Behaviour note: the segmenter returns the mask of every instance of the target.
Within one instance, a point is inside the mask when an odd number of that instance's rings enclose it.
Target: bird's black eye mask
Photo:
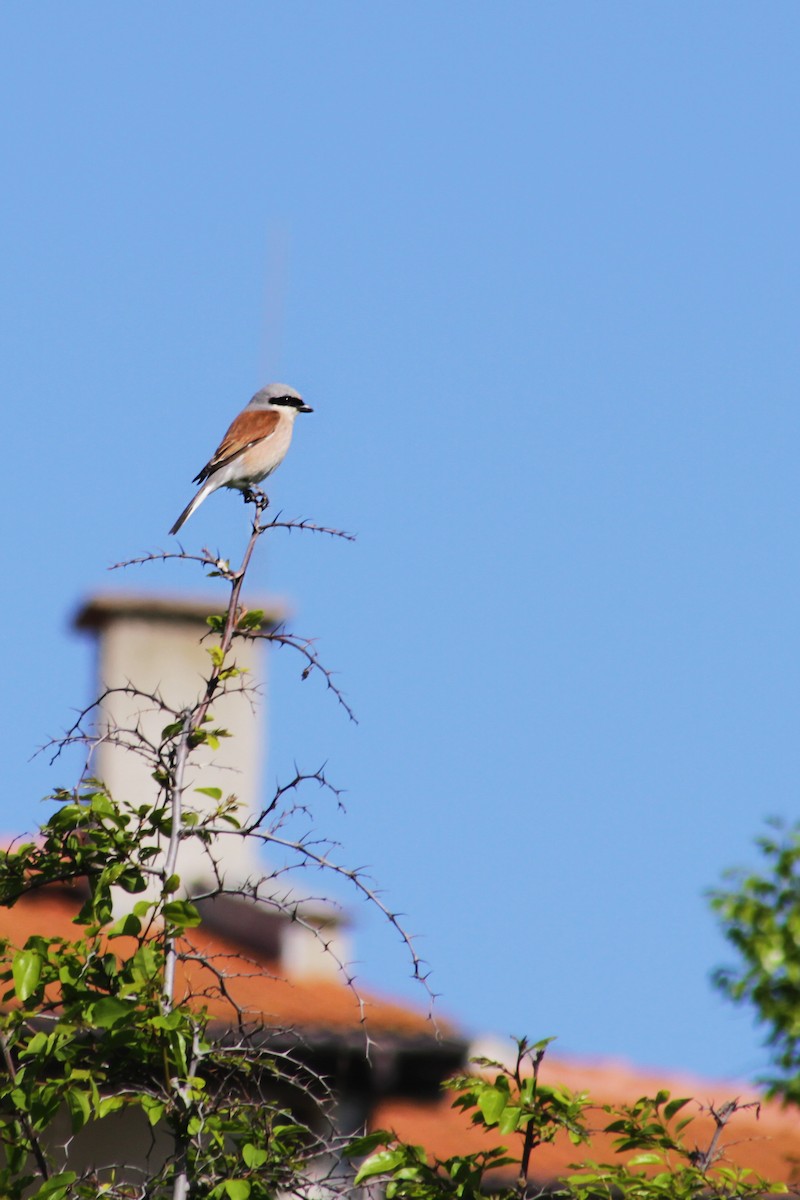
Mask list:
[[[299,409],[304,408],[304,402],[302,398],[285,395],[269,399],[271,400],[268,402],[272,405],[280,405],[292,407]]]

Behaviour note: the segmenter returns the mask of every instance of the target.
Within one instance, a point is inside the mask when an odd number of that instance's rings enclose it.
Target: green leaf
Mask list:
[[[161,737],[162,741],[179,735],[183,729],[183,721],[179,721],[168,724],[161,730]]]
[[[153,1097],[145,1094],[141,1099],[140,1103],[150,1125],[155,1126],[161,1118],[165,1109],[165,1104]]]
[[[101,999],[92,1006],[90,1019],[92,1023],[100,1028],[111,1028],[123,1019],[130,1018],[133,1012],[132,1005],[109,995]]]
[[[135,894],[140,893],[146,889],[147,883],[142,873],[134,867],[127,866],[119,874],[116,880],[117,885],[130,894]]]
[[[263,1165],[267,1158],[267,1151],[262,1148],[258,1148],[247,1142],[242,1149],[242,1157],[247,1167],[251,1169],[257,1168]]]
[[[378,1175],[390,1172],[404,1161],[404,1150],[399,1148],[381,1150],[370,1156],[361,1166],[353,1182],[357,1185],[365,1179]]]
[[[196,787],[194,791],[201,794],[206,795],[217,801],[221,800],[223,794],[222,789],[215,787]]]
[[[117,921],[108,931],[109,938],[114,938],[124,936],[138,937],[141,932],[142,927],[141,922],[133,913],[128,913]]]
[[[24,1002],[35,992],[40,980],[42,969],[42,959],[40,954],[33,950],[21,950],[14,956],[12,968],[15,992],[20,1002]]]
[[[690,1102],[690,1098],[677,1098],[672,1100],[665,1106],[664,1111],[665,1117],[670,1120],[687,1104]]]
[[[24,1049],[20,1051],[20,1057],[29,1057],[40,1056],[49,1053],[53,1041],[43,1032],[38,1032],[30,1039]]]
[[[91,1117],[91,1106],[89,1098],[85,1091],[75,1088],[68,1088],[66,1092],[66,1100],[70,1115],[73,1133],[76,1133],[86,1125]]]
[[[628,1166],[646,1165],[661,1164],[663,1160],[659,1154],[652,1152],[643,1152],[631,1157],[628,1161]]]
[[[223,821],[237,830],[242,827],[241,821],[231,814],[223,812],[219,814],[219,820]]]
[[[61,1200],[66,1194],[68,1189],[75,1181],[78,1175],[73,1171],[66,1171],[50,1177],[41,1186],[33,1195],[31,1200]]]
[[[163,958],[156,951],[152,945],[145,944],[139,947],[135,954],[128,964],[134,979],[141,982],[152,979],[160,967]]]
[[[188,1044],[186,1036],[178,1030],[172,1032],[169,1038],[169,1048],[177,1073],[185,1075],[188,1074],[187,1050]]]
[[[384,1130],[379,1130],[355,1139],[346,1145],[343,1150],[344,1155],[349,1158],[358,1158],[372,1153],[377,1147],[393,1140],[393,1135]]]
[[[151,1029],[173,1031],[182,1027],[187,1019],[180,1008],[176,1008],[166,1014],[153,1017],[149,1022]]]
[[[102,1098],[96,1106],[96,1115],[99,1120],[110,1114],[118,1111],[125,1106],[125,1101],[123,1097],[118,1095],[113,1095]]]
[[[244,630],[260,629],[264,623],[265,615],[263,610],[258,610],[254,609],[243,614],[237,621],[237,629]]]
[[[201,918],[197,908],[187,900],[176,900],[164,904],[162,911],[165,922],[185,928],[193,927],[200,924]]]
[[[486,1124],[495,1125],[508,1102],[509,1096],[507,1089],[495,1087],[486,1087],[478,1097],[478,1106]]]
[[[122,821],[121,816],[108,795],[102,792],[98,792],[91,795],[90,807],[92,812],[99,816],[115,817]]]
[[[244,670],[236,667],[231,667],[220,671],[218,676],[219,682],[224,682],[228,680],[239,676],[246,673]]]
[[[497,1124],[498,1133],[502,1135],[516,1131],[519,1127],[520,1118],[523,1110],[518,1106],[514,1105],[507,1105],[499,1116]]]
[[[249,1182],[245,1180],[226,1180],[224,1186],[225,1192],[230,1200],[248,1200],[251,1190],[251,1186]]]

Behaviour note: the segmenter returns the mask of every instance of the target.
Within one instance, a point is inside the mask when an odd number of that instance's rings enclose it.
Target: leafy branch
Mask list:
[[[0,903],[12,907],[43,888],[68,887],[76,902],[74,937],[36,933],[17,946],[6,942],[0,962],[0,983],[5,986],[0,1036],[5,1075],[0,1081],[0,1194],[16,1200],[33,1193],[42,1200],[102,1195],[247,1200],[296,1190],[309,1171],[324,1182],[320,1165],[335,1141],[296,1117],[288,1097],[302,1098],[319,1125],[328,1093],[320,1077],[270,1050],[263,1030],[237,1006],[229,964],[216,963],[192,942],[203,900],[227,895],[274,906],[286,920],[303,920],[295,899],[275,892],[281,867],[243,886],[227,884],[216,851],[226,833],[258,840],[266,846],[293,848],[296,866],[308,865],[344,876],[389,914],[358,872],[349,872],[328,858],[314,838],[289,839],[281,833],[293,813],[310,809],[297,800],[298,791],[312,782],[340,797],[322,772],[298,772],[257,814],[247,814],[237,799],[205,786],[205,811],[186,803],[187,764],[202,747],[213,752],[228,732],[215,725],[211,710],[221,696],[251,690],[231,655],[235,638],[262,639],[295,649],[304,660],[303,677],[317,671],[351,718],[353,713],[311,641],[283,628],[266,628],[266,616],[243,605],[242,589],[260,537],[277,529],[352,539],[348,534],[304,520],[265,519],[266,498],[256,492],[249,500],[254,513],[245,550],[238,566],[211,552],[149,555],[117,566],[174,558],[198,565],[229,588],[223,613],[209,617],[209,670],[198,696],[180,710],[168,705],[157,688],[148,692],[129,681],[105,689],[49,747],[54,763],[67,745],[87,748],[87,766],[77,786],[54,791],[55,808],[35,839],[19,841],[0,854]],[[138,1165],[71,1170],[69,1148],[85,1129],[116,1113],[137,1114],[172,1147],[144,1175]],[[142,759],[153,782],[151,793],[118,799],[91,772],[91,753],[107,744]],[[191,840],[205,849],[212,886],[191,896],[181,878],[182,848]],[[226,1000],[238,1038],[212,1036],[208,1006],[217,995]],[[107,718],[109,701],[129,699],[139,715],[118,725]],[[60,1151],[52,1140],[52,1124],[65,1109],[73,1132]],[[150,732],[153,713],[161,718],[161,737]],[[352,974],[336,960],[355,996]],[[194,987],[191,971],[208,980]],[[421,977],[420,960],[413,954],[414,972]]]
[[[597,1106],[586,1092],[575,1092],[540,1081],[540,1068],[552,1038],[533,1043],[519,1037],[511,1066],[486,1058],[472,1059],[473,1073],[456,1076],[444,1085],[455,1094],[452,1106],[465,1114],[472,1128],[488,1138],[495,1133],[506,1142],[444,1159],[430,1157],[422,1146],[405,1143],[388,1130],[377,1130],[350,1142],[345,1153],[359,1162],[354,1185],[367,1189],[380,1179],[388,1200],[479,1200],[489,1194],[499,1200],[526,1200],[547,1194],[570,1200],[618,1200],[702,1200],[710,1196],[734,1200],[750,1200],[788,1190],[726,1160],[722,1136],[729,1123],[744,1106],[735,1100],[708,1109],[714,1128],[706,1143],[689,1144],[686,1135],[695,1118],[681,1114],[691,1100],[671,1098],[666,1090],[627,1106]],[[574,1165],[572,1174],[552,1185],[543,1171],[538,1178],[534,1158],[539,1147],[565,1137],[572,1146],[590,1145],[595,1133],[589,1121],[597,1110],[611,1117],[599,1131],[611,1135],[616,1158],[603,1164],[589,1160]]]

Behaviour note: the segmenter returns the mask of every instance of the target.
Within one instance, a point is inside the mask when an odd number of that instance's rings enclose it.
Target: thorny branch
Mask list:
[[[545,1047],[538,1047],[531,1053],[522,1042],[518,1049],[517,1060],[514,1071],[514,1077],[518,1090],[522,1089],[522,1065],[525,1057],[529,1057],[531,1062],[533,1079],[533,1089],[531,1104],[535,1103],[536,1093],[538,1088],[539,1072],[545,1053]],[[525,1128],[523,1146],[518,1183],[518,1191],[523,1197],[527,1190],[531,1155],[536,1145],[536,1125],[532,1119]]]
[[[257,630],[236,628],[242,611],[239,602],[243,582],[258,539],[269,531],[278,529],[313,532],[354,542],[356,536],[341,530],[320,525],[305,519],[282,519],[281,514],[268,521],[261,520],[269,502],[263,494],[256,493],[252,500],[256,511],[252,523],[251,531],[241,564],[237,569],[232,568],[229,560],[204,548],[198,556],[181,551],[155,552],[115,564],[108,569],[114,570],[154,562],[173,560],[196,562],[230,584],[231,588],[220,646],[223,656],[229,652],[234,636],[252,640],[259,639],[294,648],[306,661],[300,678],[305,679],[313,672],[319,672],[325,679],[327,687],[334,695],[352,721],[356,722],[355,714],[333,678],[334,672],[324,666],[318,656],[312,639],[303,638],[279,626],[273,629]],[[218,672],[209,678],[205,697],[198,711],[196,727],[201,724],[219,688]]]
[[[192,943],[186,928],[163,920],[163,906],[173,896],[181,869],[180,846],[191,837],[206,851],[210,880],[206,890],[192,889],[192,906],[224,895],[268,906],[308,931],[332,959],[357,1003],[368,1060],[372,1045],[364,1003],[350,965],[339,956],[325,926],[306,917],[311,898],[277,886],[279,878],[302,868],[320,870],[342,879],[379,910],[402,939],[410,956],[413,975],[423,983],[432,1004],[434,997],[427,980],[427,970],[398,914],[387,906],[361,868],[351,869],[336,861],[334,844],[311,833],[292,837],[288,829],[293,815],[312,815],[300,798],[301,788],[315,782],[342,807],[341,794],[320,769],[309,773],[296,769],[292,779],[278,787],[260,812],[248,814],[237,824],[237,798],[220,799],[213,811],[196,811],[186,802],[186,771],[194,749],[224,732],[209,727],[211,707],[221,695],[253,693],[228,660],[236,637],[292,647],[303,659],[302,679],[319,672],[351,720],[356,718],[329,670],[320,659],[314,641],[291,632],[284,625],[256,629],[242,602],[242,590],[259,538],[271,530],[306,531],[353,541],[352,535],[305,520],[265,519],[267,498],[257,492],[247,499],[255,507],[250,532],[239,566],[206,549],[199,554],[160,552],[115,564],[116,568],[172,559],[196,563],[229,587],[224,615],[215,619],[211,668],[195,704],[180,711],[166,703],[159,689],[142,690],[131,681],[104,689],[94,702],[81,711],[62,737],[47,744],[54,762],[65,748],[79,744],[88,749],[80,786],[53,798],[76,805],[103,800],[103,786],[90,775],[91,752],[106,744],[140,756],[159,785],[158,799],[147,808],[138,796],[116,801],[116,828],[130,829],[128,845],[136,848],[138,876],[135,889],[161,884],[140,907],[140,947],[156,940],[162,947],[161,979],[153,977],[164,1035],[155,1048],[164,1065],[143,1088],[153,1103],[162,1103],[174,1114],[169,1120],[173,1150],[159,1175],[174,1200],[184,1200],[200,1182],[197,1165],[203,1130],[213,1103],[235,1103],[244,1078],[249,1081],[241,1105],[251,1104],[262,1074],[266,1085],[276,1079],[314,1100],[316,1117],[325,1088],[306,1062],[282,1076],[277,1039],[290,1035],[300,1042],[298,1030],[266,1029],[241,1007],[235,983],[249,960],[238,954],[239,972]],[[100,840],[92,843],[93,808],[68,832],[62,875],[57,835],[42,849],[42,862],[30,863],[17,893],[59,878],[88,877],[90,893],[100,875],[119,869],[117,844],[105,829],[102,806],[97,817]],[[231,836],[254,839],[286,862],[275,862],[267,875],[235,882],[226,881],[218,848]],[[168,1050],[170,1031],[188,1013],[221,1000],[231,1016],[223,1036],[201,1046],[197,1024],[182,1053]],[[117,724],[107,720],[109,705],[117,697],[132,701],[137,714]],[[57,1024],[59,1000],[55,992],[38,1011]],[[147,730],[151,713],[159,713],[167,727],[160,738]],[[306,1154],[330,1152],[333,1140],[318,1143],[305,1136]],[[297,1191],[299,1175],[275,1185],[278,1190]],[[251,962],[252,973],[264,974],[263,962]],[[266,1111],[276,1111],[274,1099],[265,1094]],[[339,1189],[333,1168],[329,1180],[331,1191]],[[327,1183],[321,1175],[315,1185],[324,1192]],[[25,1135],[36,1156],[35,1136]],[[135,1195],[139,1186],[133,1183],[125,1195]],[[44,1177],[47,1164],[43,1154],[39,1165]],[[203,1061],[203,1080],[195,1079]]]
[[[229,561],[205,548],[198,554],[187,553],[179,542],[180,549],[176,551],[167,551],[151,552],[141,556],[121,561],[110,566],[109,570],[123,569],[131,566],[166,560],[194,561],[204,566],[216,569],[226,577],[230,569]],[[252,525],[257,536],[274,529],[284,529],[290,532],[295,530],[319,533],[351,542],[355,542],[355,535],[339,529],[320,525],[305,519],[282,519],[280,512],[274,518],[266,522],[261,521],[261,516],[266,508],[266,504],[261,504]]]
[[[355,713],[334,681],[332,671],[321,664],[312,640],[302,638],[279,627],[273,630],[255,631],[236,631],[234,636],[252,640],[264,640],[277,645],[287,645],[298,651],[306,661],[306,665],[301,674],[303,681],[314,671],[321,673],[325,677],[327,687],[334,695],[352,722],[357,723]]]
[[[341,805],[341,795],[321,770],[301,772],[276,789],[270,802],[237,826],[235,797],[221,802],[212,814],[192,812],[185,800],[187,763],[194,748],[203,742],[211,706],[220,695],[253,690],[234,680],[227,659],[236,637],[290,646],[304,659],[302,679],[318,671],[352,720],[355,715],[318,655],[314,642],[280,627],[256,630],[245,623],[240,593],[259,538],[270,529],[303,530],[353,540],[351,535],[307,521],[264,520],[267,498],[255,493],[247,500],[256,507],[250,536],[239,568],[209,551],[156,553],[114,565],[120,567],[172,559],[197,563],[230,586],[227,608],[214,630],[220,638],[204,688],[193,707],[176,712],[158,692],[142,692],[131,683],[104,690],[58,741],[50,742],[54,761],[66,746],[111,744],[140,756],[155,775],[161,790],[152,827],[167,847],[162,859],[145,858],[137,864],[142,879],[161,881],[160,899],[153,903],[138,940],[140,950],[159,938],[163,949],[162,980],[156,978],[156,1016],[149,1033],[188,1012],[181,1053],[166,1061],[163,1078],[147,1077],[132,1094],[171,1108],[172,1151],[155,1176],[146,1177],[135,1164],[124,1170],[143,1179],[116,1186],[114,1163],[77,1175],[82,1197],[98,1193],[126,1199],[164,1196],[163,1185],[171,1189],[172,1200],[187,1200],[188,1195],[222,1195],[218,1181],[240,1182],[230,1175],[213,1175],[207,1157],[213,1139],[207,1135],[212,1107],[227,1105],[225,1121],[235,1109],[284,1116],[269,1087],[276,1082],[315,1103],[315,1119],[320,1116],[319,1098],[332,1099],[328,1081],[283,1048],[291,1036],[298,1048],[302,1040],[297,1030],[256,1021],[237,998],[235,980],[265,975],[264,964],[242,955],[214,954],[164,920],[164,904],[176,888],[182,841],[196,837],[205,848],[211,881],[205,892],[195,888],[191,898],[199,920],[201,903],[225,896],[266,905],[308,930],[332,958],[358,1003],[368,1059],[371,1043],[363,1001],[350,966],[338,956],[329,936],[302,913],[311,898],[275,888],[279,878],[301,868],[317,869],[342,879],[379,910],[400,936],[410,956],[415,977],[423,983],[432,1003],[428,972],[398,914],[386,905],[362,868],[347,868],[335,859],[335,844],[313,834],[289,836],[290,818],[310,810],[297,799],[300,788],[314,781]],[[324,1135],[302,1128],[306,1166],[316,1154],[313,1190],[293,1162],[278,1162],[272,1194],[341,1197],[346,1191],[333,1154],[341,1146],[331,1126]],[[229,884],[215,847],[231,837],[254,839],[289,861],[274,865],[268,876]],[[125,696],[170,719],[166,735],[159,741],[147,735],[140,719],[92,732],[86,727],[113,696]],[[520,1096],[526,1059],[534,1077],[525,1102],[529,1108],[540,1105],[547,1090],[538,1080],[544,1042],[532,1047],[521,1039],[514,1068],[502,1068]],[[721,1134],[740,1105],[733,1101],[709,1110],[715,1126],[707,1146],[688,1153],[693,1167],[705,1176],[722,1157]],[[541,1127],[532,1119],[516,1128],[524,1136],[516,1188],[519,1200],[527,1196],[532,1153],[542,1142]],[[45,1181],[52,1176],[33,1122],[23,1112],[15,1124]],[[222,999],[228,1014],[222,1035],[203,1042],[199,1012]],[[38,1028],[56,1029],[63,995],[52,985],[37,1011]],[[7,1037],[0,1031],[0,1057],[12,1084],[20,1077]],[[225,1124],[219,1141],[233,1143],[257,1126],[257,1116],[250,1126]],[[64,879],[75,878],[80,857],[63,848]],[[98,1034],[81,1015],[71,1031],[73,1040]],[[101,959],[102,921],[92,933],[94,958]],[[31,865],[17,895],[40,883]],[[176,968],[183,963],[185,994],[177,995]],[[141,828],[126,845],[140,852],[144,841]],[[123,802],[116,807],[127,821],[136,808]],[[130,1016],[140,997],[126,993]],[[59,880],[58,861],[45,881]],[[226,1193],[246,1196],[249,1192],[226,1188]],[[81,801],[81,788],[75,788],[74,802]],[[81,782],[89,780],[88,761]],[[57,938],[59,951],[69,943]],[[109,867],[110,853],[99,870]]]
[[[714,1131],[708,1145],[703,1149],[697,1147],[690,1155],[692,1162],[703,1174],[707,1174],[712,1167],[723,1157],[726,1147],[721,1146],[721,1139],[726,1127],[737,1111],[748,1108],[759,1108],[758,1103],[749,1103],[741,1104],[737,1098],[724,1103],[718,1107],[711,1103],[707,1105],[707,1110],[714,1122]]]

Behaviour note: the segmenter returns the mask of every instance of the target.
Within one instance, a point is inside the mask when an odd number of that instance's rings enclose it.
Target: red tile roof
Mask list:
[[[541,1066],[541,1081],[588,1093],[598,1108],[589,1112],[590,1126],[600,1131],[612,1118],[601,1110],[603,1104],[633,1104],[640,1098],[667,1089],[673,1097],[693,1097],[695,1102],[680,1113],[697,1117],[687,1133],[687,1144],[707,1144],[715,1127],[707,1108],[737,1097],[742,1104],[761,1100],[751,1085],[709,1081],[644,1072],[618,1062],[580,1062],[547,1057]],[[722,1140],[726,1161],[751,1169],[772,1182],[800,1183],[800,1114],[773,1102],[760,1102],[760,1113],[755,1107],[738,1110],[728,1125]],[[516,1154],[515,1140],[471,1125],[469,1116],[452,1107],[451,1094],[426,1104],[392,1098],[381,1101],[372,1114],[371,1129],[390,1129],[403,1141],[423,1145],[431,1156],[442,1159],[504,1145]],[[571,1165],[583,1159],[610,1162],[615,1158],[611,1135],[598,1132],[592,1137],[591,1148],[573,1146],[565,1136],[538,1148],[534,1153],[530,1178],[545,1184],[569,1174]]]
[[[326,978],[288,978],[278,962],[242,949],[231,939],[198,927],[183,948],[208,961],[210,968],[197,961],[181,962],[177,975],[178,995],[205,1004],[214,1019],[232,1023],[239,1011],[246,1021],[308,1034],[315,1032],[341,1038],[362,1034],[364,1017],[373,1036],[379,1033],[416,1040],[454,1033],[452,1025],[440,1021],[438,1030],[422,1011],[360,991],[359,996],[342,981]],[[698,1107],[738,1097],[742,1102],[759,1099],[749,1085],[718,1083],[646,1073],[621,1063],[572,1061],[548,1056],[542,1067],[542,1080],[578,1091],[588,1091],[596,1105],[630,1103],[665,1088],[674,1096],[694,1096],[699,1116],[690,1133],[699,1143],[709,1140],[712,1119]],[[370,1122],[371,1128],[392,1129],[402,1140],[425,1146],[429,1154],[441,1159],[510,1142],[496,1135],[471,1126],[468,1116],[452,1108],[450,1093],[428,1103],[391,1097],[378,1102]],[[736,1113],[725,1138],[727,1158],[774,1181],[800,1182],[800,1116],[773,1103],[763,1103],[758,1118],[753,1108]],[[11,910],[0,908],[0,937],[19,947],[33,934],[74,939],[78,928],[72,922],[81,899],[77,890],[52,888],[32,893]],[[568,1173],[571,1164],[583,1158],[611,1161],[613,1154],[610,1135],[597,1133],[590,1149],[574,1147],[564,1138],[536,1150],[531,1173],[535,1180],[551,1181]],[[221,992],[215,970],[225,973],[228,999]],[[597,1110],[596,1125],[599,1130],[608,1117]],[[123,953],[125,938],[114,943]]]
[[[289,978],[278,962],[241,948],[232,940],[200,928],[193,929],[179,948],[192,956],[190,961],[179,962],[176,974],[176,995],[181,999],[192,998],[206,1007],[212,1017],[227,1022],[263,1023],[272,1027],[326,1031],[339,1034],[359,1032],[366,1021],[370,1034],[385,1033],[403,1037],[436,1037],[438,1032],[453,1033],[451,1025],[438,1020],[436,1026],[423,1011],[378,997],[335,978],[319,977]],[[29,893],[11,909],[0,908],[0,936],[19,948],[33,934],[69,939],[77,938],[81,929],[72,922],[81,901],[77,890],[48,888]],[[134,950],[133,939],[117,938],[110,946],[121,955]],[[217,973],[225,975],[225,994],[221,989]]]

